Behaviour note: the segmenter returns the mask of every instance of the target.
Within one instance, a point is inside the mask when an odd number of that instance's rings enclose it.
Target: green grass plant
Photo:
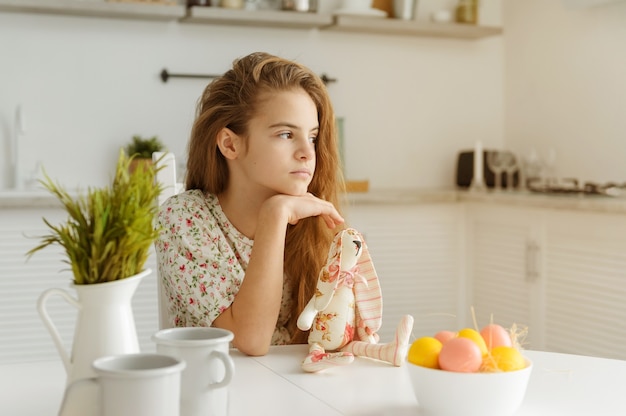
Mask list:
[[[111,185],[100,188],[88,188],[86,194],[80,194],[74,198],[63,187],[51,180],[47,174],[41,182],[43,186],[56,196],[68,213],[67,221],[58,225],[54,225],[44,218],[44,222],[50,228],[51,233],[41,237],[41,244],[27,252],[28,257],[49,245],[58,244],[64,248],[67,257],[64,261],[71,266],[75,284],[80,285],[108,282],[130,277],[142,271],[149,254],[150,247],[160,231],[154,227],[154,218],[157,212],[157,198],[163,187],[155,182],[157,167],[151,164],[139,166],[133,173],[129,173],[129,166],[133,157],[128,156],[121,148],[115,174]]]

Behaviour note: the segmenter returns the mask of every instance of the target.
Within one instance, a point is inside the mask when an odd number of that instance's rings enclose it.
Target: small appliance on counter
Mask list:
[[[474,150],[462,151],[458,155],[456,171],[456,185],[463,188],[468,188],[471,184],[474,173]],[[483,165],[483,175],[485,185],[489,188],[494,188],[496,185],[496,175],[488,162],[490,159],[489,154],[494,152],[496,156],[502,152],[493,150],[483,150],[483,160],[486,161]],[[514,189],[520,185],[520,170],[517,166],[512,172],[512,182]],[[501,180],[500,184],[504,188],[508,188],[508,176],[505,170],[498,170]]]

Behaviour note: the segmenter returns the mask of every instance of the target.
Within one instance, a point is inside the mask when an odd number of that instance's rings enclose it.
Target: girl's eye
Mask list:
[[[316,136],[311,136],[313,137],[309,137],[309,141],[314,144],[316,144],[318,139],[318,137]]]
[[[292,138],[292,133],[290,132],[283,132],[279,134],[279,137],[286,139],[288,139]]]

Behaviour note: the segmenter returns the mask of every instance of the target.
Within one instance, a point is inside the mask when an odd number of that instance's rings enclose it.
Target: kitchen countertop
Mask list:
[[[498,204],[531,208],[536,208],[583,211],[619,214],[626,214],[626,196],[618,197],[591,195],[545,194],[523,191],[503,192],[472,192],[465,189],[447,188],[436,189],[400,189],[372,190],[362,193],[351,193],[347,195],[347,200],[350,205],[411,204],[452,203],[462,202]],[[33,208],[51,208],[60,207],[58,200],[46,190],[0,190],[0,209]]]
[[[18,190],[10,189],[8,190],[4,189],[0,191],[0,209],[21,208],[19,209],[28,208],[57,208],[61,207],[61,204],[56,197],[46,190],[40,189],[34,189]]]
[[[485,193],[465,191],[458,191],[459,201],[468,202],[498,204],[517,206],[527,208],[536,208],[560,210],[586,211],[590,212],[620,214],[626,214],[626,196],[619,196],[617,197],[598,195],[560,194],[546,194],[527,191],[513,192],[489,192]]]
[[[535,193],[527,191],[499,192],[488,191],[484,192],[474,192],[463,189],[452,188],[448,189],[441,189],[399,190],[374,190],[367,193],[359,193],[349,194],[348,199],[350,205],[387,204],[417,204],[440,203],[483,203],[516,206],[524,208],[537,208],[596,212],[603,213],[626,214],[626,196],[618,197],[613,197],[597,195],[550,194]]]

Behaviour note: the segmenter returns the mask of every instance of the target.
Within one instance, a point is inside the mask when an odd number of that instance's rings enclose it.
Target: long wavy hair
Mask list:
[[[259,95],[264,92],[289,91],[300,88],[308,94],[315,104],[318,112],[319,132],[316,144],[316,167],[308,191],[320,198],[331,202],[340,210],[340,196],[346,190],[341,171],[334,112],[325,85],[317,75],[304,66],[292,61],[261,52],[256,52],[234,61],[233,67],[222,76],[214,80],[207,86],[199,100],[189,143],[185,183],[186,189],[199,189],[206,193],[219,194],[225,190],[229,181],[229,172],[226,161],[218,148],[216,141],[218,133],[222,128],[227,127],[245,140],[249,140],[248,122],[256,114]],[[314,293],[319,272],[323,265],[336,230],[330,230],[320,217],[310,217],[288,226],[285,245],[284,272],[297,288],[297,298],[290,315],[288,327],[292,336],[291,343],[305,343],[308,334],[297,329],[296,325],[297,317]]]

